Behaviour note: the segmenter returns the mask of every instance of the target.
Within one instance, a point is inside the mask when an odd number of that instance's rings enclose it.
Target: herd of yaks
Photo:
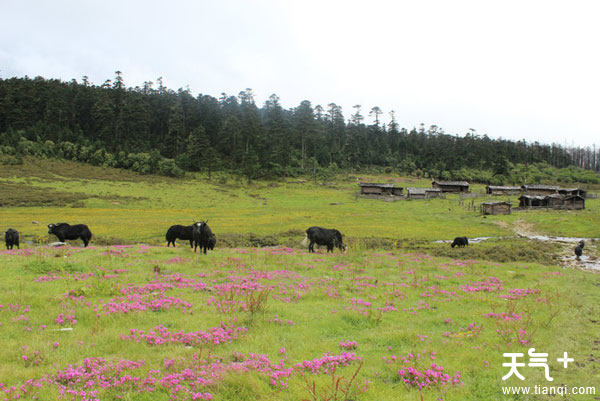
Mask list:
[[[173,225],[167,230],[166,234],[167,248],[172,244],[174,248],[176,239],[189,241],[191,247],[196,252],[198,247],[205,255],[208,250],[213,250],[216,245],[216,236],[211,230],[206,221],[200,221],[188,226],[180,225]],[[346,251],[347,246],[343,241],[343,236],[339,230],[314,226],[306,229],[306,237],[309,252],[314,252],[314,245],[326,246],[328,252],[333,252],[334,248],[338,248],[342,251]],[[85,247],[87,247],[92,237],[92,233],[88,226],[84,224],[71,225],[67,223],[48,224],[48,234],[54,234],[62,244],[67,240],[72,240],[81,239]],[[13,228],[9,228],[5,233],[6,248],[11,250],[15,246],[19,249],[19,232]],[[468,239],[465,237],[456,237],[450,246],[457,246],[461,247],[468,246]]]
[[[178,225],[173,225],[167,230],[166,234],[167,248],[172,244],[174,248],[176,239],[189,241],[190,247],[194,248],[195,253],[199,247],[201,252],[206,254],[208,250],[213,250],[216,245],[216,237],[208,225],[206,221],[200,221],[188,226]],[[343,242],[342,234],[337,229],[327,229],[320,227],[311,227],[305,231],[309,242],[309,252],[314,252],[314,244],[327,246],[327,250],[332,252],[335,246],[345,251],[347,247]],[[48,224],[48,234],[54,234],[62,244],[67,240],[74,240],[81,239],[85,247],[87,247],[92,237],[92,233],[88,226],[84,224],[71,225],[67,223]],[[5,233],[5,240],[7,249],[19,248],[20,243],[19,232],[13,228],[9,228]]]
[[[171,226],[166,232],[167,248],[172,244],[174,248],[176,239],[189,241],[190,245],[196,253],[198,247],[205,255],[208,250],[214,250],[216,243],[216,236],[211,230],[206,221],[200,221],[188,226],[178,225]],[[326,246],[328,252],[332,252],[336,247],[345,252],[348,246],[343,242],[342,233],[336,229],[330,229],[314,226],[306,229],[306,238],[309,244],[308,251],[314,253],[314,244]],[[55,234],[62,244],[67,240],[82,239],[85,248],[89,244],[92,234],[87,225],[83,224],[70,225],[66,223],[48,224],[48,234]],[[6,248],[11,250],[15,246],[19,249],[19,232],[10,227],[5,233]],[[469,246],[468,237],[456,237],[451,244],[451,248]],[[574,250],[575,254],[578,260],[583,253],[584,243],[582,239]]]
[[[207,249],[214,249],[216,242],[216,237],[209,228],[206,221],[200,221],[190,226],[172,225],[166,233],[167,247],[172,243],[175,247],[175,239],[187,239],[196,253],[198,246],[206,255]],[[54,234],[62,244],[67,240],[74,240],[81,239],[85,247],[87,247],[92,237],[92,233],[88,226],[84,224],[71,225],[67,223],[48,224],[48,234]],[[5,233],[6,248],[11,250],[15,246],[19,249],[19,232],[13,228],[9,228]]]

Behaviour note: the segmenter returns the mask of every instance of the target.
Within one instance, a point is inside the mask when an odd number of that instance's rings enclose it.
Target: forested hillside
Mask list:
[[[314,105],[305,100],[293,109],[283,109],[276,95],[271,95],[263,105],[256,105],[252,90],[247,89],[234,96],[223,94],[218,98],[201,94],[193,96],[188,89],[175,91],[165,88],[160,77],[156,83],[147,82],[141,87],[127,88],[119,71],[114,78],[99,86],[90,83],[85,76],[81,82],[39,78],[0,79],[0,152],[4,162],[18,163],[23,155],[66,158],[95,164],[177,176],[186,171],[206,171],[228,170],[252,178],[290,176],[376,168],[404,173],[450,179],[473,179],[500,184],[511,181],[511,171],[537,163],[562,168],[577,164],[590,169],[598,169],[595,150],[583,157],[588,163],[581,163],[582,155],[559,146],[494,139],[471,132],[461,136],[447,134],[436,126],[407,129],[399,127],[392,112],[390,124],[381,124],[382,110],[376,106],[368,110],[355,106],[347,120],[338,104]]]

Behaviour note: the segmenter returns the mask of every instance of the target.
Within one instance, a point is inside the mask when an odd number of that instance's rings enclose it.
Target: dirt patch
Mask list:
[[[521,219],[520,219],[516,221],[515,222],[512,228],[515,233],[520,236],[526,237],[530,237],[535,236],[540,234],[536,232],[534,228],[534,224],[533,224]]]
[[[268,199],[263,197],[256,193],[249,193],[248,195],[253,198],[257,200],[262,201],[263,206],[264,205],[267,205],[268,201]]]
[[[496,220],[498,221],[494,221],[494,225],[495,224],[504,229],[508,229],[507,230],[511,228],[509,224],[507,222],[500,220]]]

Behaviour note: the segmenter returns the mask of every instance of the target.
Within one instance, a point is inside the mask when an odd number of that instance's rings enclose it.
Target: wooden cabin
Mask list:
[[[498,201],[500,202],[485,202],[481,204],[480,209],[483,215],[498,215],[502,214],[503,215],[511,213],[511,202]]]
[[[561,209],[580,210],[585,209],[585,198],[579,195],[569,195],[565,196],[557,194],[543,196],[539,195],[522,195],[519,199],[519,207],[524,208],[546,208]]]
[[[547,207],[547,201],[546,196],[536,195],[523,195],[519,197],[519,207],[523,208],[542,207]]]
[[[490,185],[486,186],[486,194],[491,195],[516,195],[521,193],[522,192],[522,188],[518,186],[495,186]]]
[[[441,190],[441,192],[458,193],[462,193],[469,192],[469,183],[465,181],[432,181],[432,188],[437,188]]]
[[[564,197],[563,204],[563,208],[568,209],[577,210],[581,210],[585,209],[585,197],[578,195],[568,195]]]
[[[425,199],[436,198],[441,197],[441,190],[437,188],[424,188],[409,187],[407,190],[407,199]]]
[[[358,183],[361,190],[361,195],[367,195],[390,196],[403,196],[403,187],[395,186],[394,184],[376,183]]]
[[[557,209],[559,209],[563,208],[564,202],[564,198],[562,195],[558,194],[553,194],[545,197],[546,205],[546,207]]]
[[[559,190],[559,186],[539,185],[522,185],[522,188],[525,193],[529,195],[548,195],[557,194]]]

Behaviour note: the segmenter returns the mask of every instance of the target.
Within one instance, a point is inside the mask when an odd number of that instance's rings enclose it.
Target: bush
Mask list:
[[[17,146],[17,150],[20,154],[24,155],[28,155],[40,157],[45,156],[41,144],[34,142],[22,137],[19,141]]]
[[[162,158],[158,163],[158,173],[162,175],[175,177],[179,177],[184,175],[184,171],[177,166],[174,159]]]
[[[73,160],[76,156],[77,152],[77,146],[74,144],[70,142],[62,142],[58,144],[59,151],[65,159]]]
[[[45,156],[49,157],[57,155],[56,154],[56,146],[54,142],[50,140],[46,140],[43,145],[42,151],[44,152]]]
[[[22,165],[23,163],[23,157],[20,155],[0,154],[0,164],[5,165]]]
[[[89,160],[91,164],[98,166],[103,164],[105,160],[105,153],[103,149],[98,149],[91,155],[90,160]]]
[[[0,155],[13,155],[16,153],[16,149],[12,146],[5,145],[1,145],[0,148]]]
[[[93,147],[91,146],[80,146],[77,153],[77,157],[75,160],[83,162],[88,162],[93,151]]]
[[[117,160],[114,154],[110,153],[105,153],[104,158],[104,162],[102,163],[102,167],[117,167]]]
[[[131,169],[142,174],[148,174],[152,172],[152,169],[150,163],[151,158],[149,153],[139,153],[135,154],[130,152],[127,159],[128,159],[127,163]]]

